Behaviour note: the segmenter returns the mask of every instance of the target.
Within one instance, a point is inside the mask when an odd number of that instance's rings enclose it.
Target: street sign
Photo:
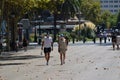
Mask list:
[[[20,21],[23,25],[23,28],[26,29],[28,29],[30,27],[30,23],[29,19],[23,19]]]

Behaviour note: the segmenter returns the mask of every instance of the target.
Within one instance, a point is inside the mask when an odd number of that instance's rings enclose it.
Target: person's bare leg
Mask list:
[[[115,43],[114,42],[112,43],[113,49],[114,51],[115,49]]]
[[[119,50],[119,45],[117,43],[117,50]]]
[[[47,64],[49,61],[50,57],[50,53],[48,53],[47,56]]]
[[[48,53],[45,53],[45,58],[47,62],[46,65],[48,65]]]
[[[62,60],[63,62],[62,58],[63,60],[62,56],[63,56],[61,52],[60,55],[61,66],[63,64]]]
[[[63,53],[63,64],[65,64],[66,53]]]

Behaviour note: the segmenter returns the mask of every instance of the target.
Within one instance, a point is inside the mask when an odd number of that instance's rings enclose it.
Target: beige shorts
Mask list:
[[[66,53],[66,50],[68,49],[62,48],[58,49],[58,52],[61,53]]]

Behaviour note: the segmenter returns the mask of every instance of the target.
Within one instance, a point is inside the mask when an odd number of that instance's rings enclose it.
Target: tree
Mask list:
[[[75,33],[76,31],[76,35],[78,35],[78,32],[80,28],[81,36],[82,36],[90,38],[94,37],[93,33],[94,34],[95,34],[96,28],[95,29],[95,24],[89,21],[87,21],[85,22],[81,24],[80,23],[80,27],[79,29],[79,25],[76,25],[74,28]]]
[[[117,17],[116,25],[117,24],[118,24],[119,21],[120,23],[120,10]]]
[[[82,0],[81,5],[81,11],[83,14],[86,20],[89,20],[95,23],[96,24],[98,24],[100,21],[101,10],[100,9],[100,2],[99,1],[89,0]]]
[[[16,34],[17,30],[17,23],[19,20],[26,12],[31,10],[31,9],[34,5],[34,1],[32,0],[3,0],[4,2],[3,6],[4,4],[4,8],[2,12],[5,13],[1,16],[3,16],[3,18],[7,23],[6,30],[7,28],[7,33],[9,33],[11,29],[12,31],[11,30],[12,33],[10,34],[15,36],[14,37],[14,44],[17,37],[17,32]],[[9,48],[10,43],[10,39],[9,35],[5,36],[7,37],[7,45]],[[12,39],[13,36],[11,37]]]
[[[106,11],[102,13],[101,17],[102,19],[101,24],[105,23],[103,24],[106,26],[101,26],[108,29],[109,29],[110,25],[110,21],[109,20],[111,15],[113,15],[108,11]]]
[[[48,5],[45,6],[49,6],[46,8],[51,11],[50,12],[54,15],[54,41],[56,41],[56,27],[57,23],[56,22],[57,18],[57,14],[58,14],[60,9],[59,8],[60,4],[64,1],[62,0],[50,0]]]
[[[63,14],[64,20],[68,20],[68,18],[73,17],[74,17],[76,13],[80,12],[80,6],[81,2],[80,4],[81,0],[65,0],[61,7],[61,14]]]
[[[111,28],[117,24],[117,14],[111,14],[109,18],[108,16],[108,20],[109,24],[108,26],[110,27],[107,28]]]

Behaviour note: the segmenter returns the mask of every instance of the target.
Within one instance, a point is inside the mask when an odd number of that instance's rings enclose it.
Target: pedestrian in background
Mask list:
[[[0,43],[0,54],[1,54],[3,46],[1,40]]]
[[[50,58],[50,53],[52,49],[53,51],[53,42],[52,37],[48,36],[50,35],[48,33],[44,38],[42,42],[42,45],[41,50],[44,50],[45,58],[47,62],[46,61],[46,65],[48,65]]]
[[[16,38],[15,45],[15,51],[18,52],[19,44],[18,38],[17,40]]]
[[[117,43],[117,34],[114,32],[113,31],[111,38],[112,38],[112,42],[113,50],[115,50],[115,45],[117,45],[117,50],[119,47],[119,45]]]
[[[104,39],[104,43],[106,43],[107,37],[107,33],[105,31],[103,34]]]
[[[58,39],[58,52],[60,53],[60,57],[61,65],[65,64],[66,53],[67,49],[67,45],[68,45],[67,41],[64,36],[65,35],[61,34]]]
[[[27,51],[28,42],[26,38],[24,38],[23,41],[23,45],[24,51]]]
[[[100,44],[102,44],[103,33],[101,32],[100,31],[99,38]]]

